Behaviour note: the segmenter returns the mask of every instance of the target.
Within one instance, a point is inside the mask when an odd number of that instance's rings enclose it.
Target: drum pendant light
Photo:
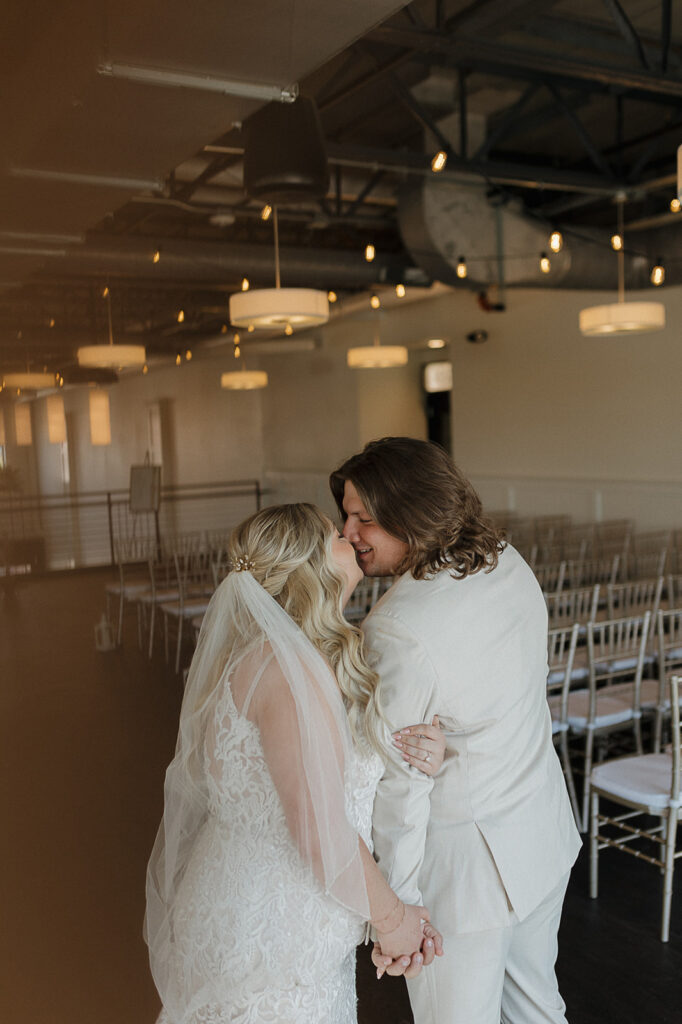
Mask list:
[[[103,295],[107,301],[108,325],[109,343],[84,346],[77,350],[77,360],[79,365],[85,367],[119,369],[129,367],[142,367],[146,361],[146,352],[144,346],[125,344],[114,344],[113,339],[110,290],[107,286]]]
[[[245,124],[244,183],[247,196],[272,209],[275,252],[275,288],[241,291],[231,296],[229,302],[230,320],[234,326],[249,329],[291,329],[321,325],[329,319],[329,304],[326,292],[308,288],[281,288],[277,205],[323,198],[328,192],[329,176],[326,153],[318,113],[313,100],[299,96],[293,104],[270,103],[252,115]]]
[[[581,333],[587,336],[612,336],[616,335],[653,332],[665,328],[665,306],[659,302],[635,301],[625,301],[624,272],[624,245],[623,210],[624,196],[619,196],[617,200],[618,206],[618,219],[617,236],[621,241],[616,249],[618,270],[618,302],[610,304],[584,308],[579,315],[579,325]]]

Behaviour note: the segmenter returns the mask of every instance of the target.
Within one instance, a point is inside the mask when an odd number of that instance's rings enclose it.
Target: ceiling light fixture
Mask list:
[[[441,349],[445,347],[445,343],[444,339],[436,338],[427,340],[427,347],[431,349]]]
[[[234,359],[242,358],[242,368],[237,371],[229,371],[221,374],[221,388],[229,390],[253,390],[265,388],[268,384],[268,374],[263,371],[249,371],[246,367],[245,361],[241,355],[241,351],[239,343],[239,335],[235,334],[233,339],[234,345]]]
[[[2,378],[3,386],[28,390],[36,390],[54,387],[55,382],[54,375],[50,373],[36,372],[25,371],[27,372],[20,372],[4,374]]]
[[[327,293],[315,289],[303,288],[281,288],[278,222],[277,206],[273,206],[273,220],[275,255],[275,288],[250,290],[247,278],[242,281],[242,292],[233,294],[229,300],[230,321],[236,327],[248,328],[277,329],[319,326],[329,320],[329,302]]]
[[[109,288],[105,287],[103,294],[107,301],[109,343],[79,347],[77,351],[77,361],[80,366],[98,368],[111,368],[116,369],[130,367],[141,367],[146,361],[146,354],[145,347],[140,345],[120,344],[114,344],[113,339],[111,304],[111,298]]]
[[[403,346],[383,346],[380,342],[379,331],[377,330],[374,336],[374,343],[370,346],[351,347],[347,352],[347,367],[356,369],[365,368],[392,368],[406,365],[408,361],[408,349]]]
[[[651,332],[665,328],[665,306],[660,302],[625,301],[623,233],[623,196],[619,196],[617,200],[618,206],[618,236],[622,242],[617,252],[618,278],[618,303],[585,308],[579,313],[579,326],[582,333],[587,336],[608,336],[626,334]]]

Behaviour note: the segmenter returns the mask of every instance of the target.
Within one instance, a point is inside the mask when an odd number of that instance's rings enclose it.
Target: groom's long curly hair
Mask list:
[[[367,443],[362,452],[345,461],[330,477],[330,488],[343,517],[344,484],[348,480],[353,484],[367,511],[379,526],[408,545],[408,552],[396,572],[410,571],[415,579],[428,578],[445,568],[456,578],[463,578],[481,570],[490,571],[496,566],[504,544],[503,535],[483,513],[481,501],[470,483],[457,468],[448,454],[439,444],[406,437],[389,437]]]

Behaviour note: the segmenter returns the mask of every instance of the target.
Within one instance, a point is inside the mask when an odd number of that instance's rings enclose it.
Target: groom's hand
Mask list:
[[[377,970],[377,978],[381,978],[385,972],[390,976],[398,976],[403,975],[409,979],[416,977],[420,972],[423,966],[428,966],[433,962],[434,956],[443,956],[443,943],[441,934],[427,922],[424,926],[424,939],[420,952],[414,953],[410,959],[407,955],[393,959],[381,953],[380,945],[375,942],[372,953],[372,961]]]

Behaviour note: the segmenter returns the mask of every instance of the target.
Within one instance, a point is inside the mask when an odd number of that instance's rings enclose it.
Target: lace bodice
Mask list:
[[[279,796],[265,761],[258,728],[237,710],[229,686],[225,686],[215,712],[216,732],[206,747],[204,759],[208,789],[208,812],[181,886],[174,918],[177,977],[201,972],[209,979],[203,1004],[199,998],[180,1024],[321,1024],[354,1024],[355,1020],[354,947],[363,940],[365,923],[325,893],[300,855],[291,837]],[[351,822],[371,849],[371,815],[376,786],[383,769],[381,759],[368,749],[357,749],[346,771],[346,807]]]

